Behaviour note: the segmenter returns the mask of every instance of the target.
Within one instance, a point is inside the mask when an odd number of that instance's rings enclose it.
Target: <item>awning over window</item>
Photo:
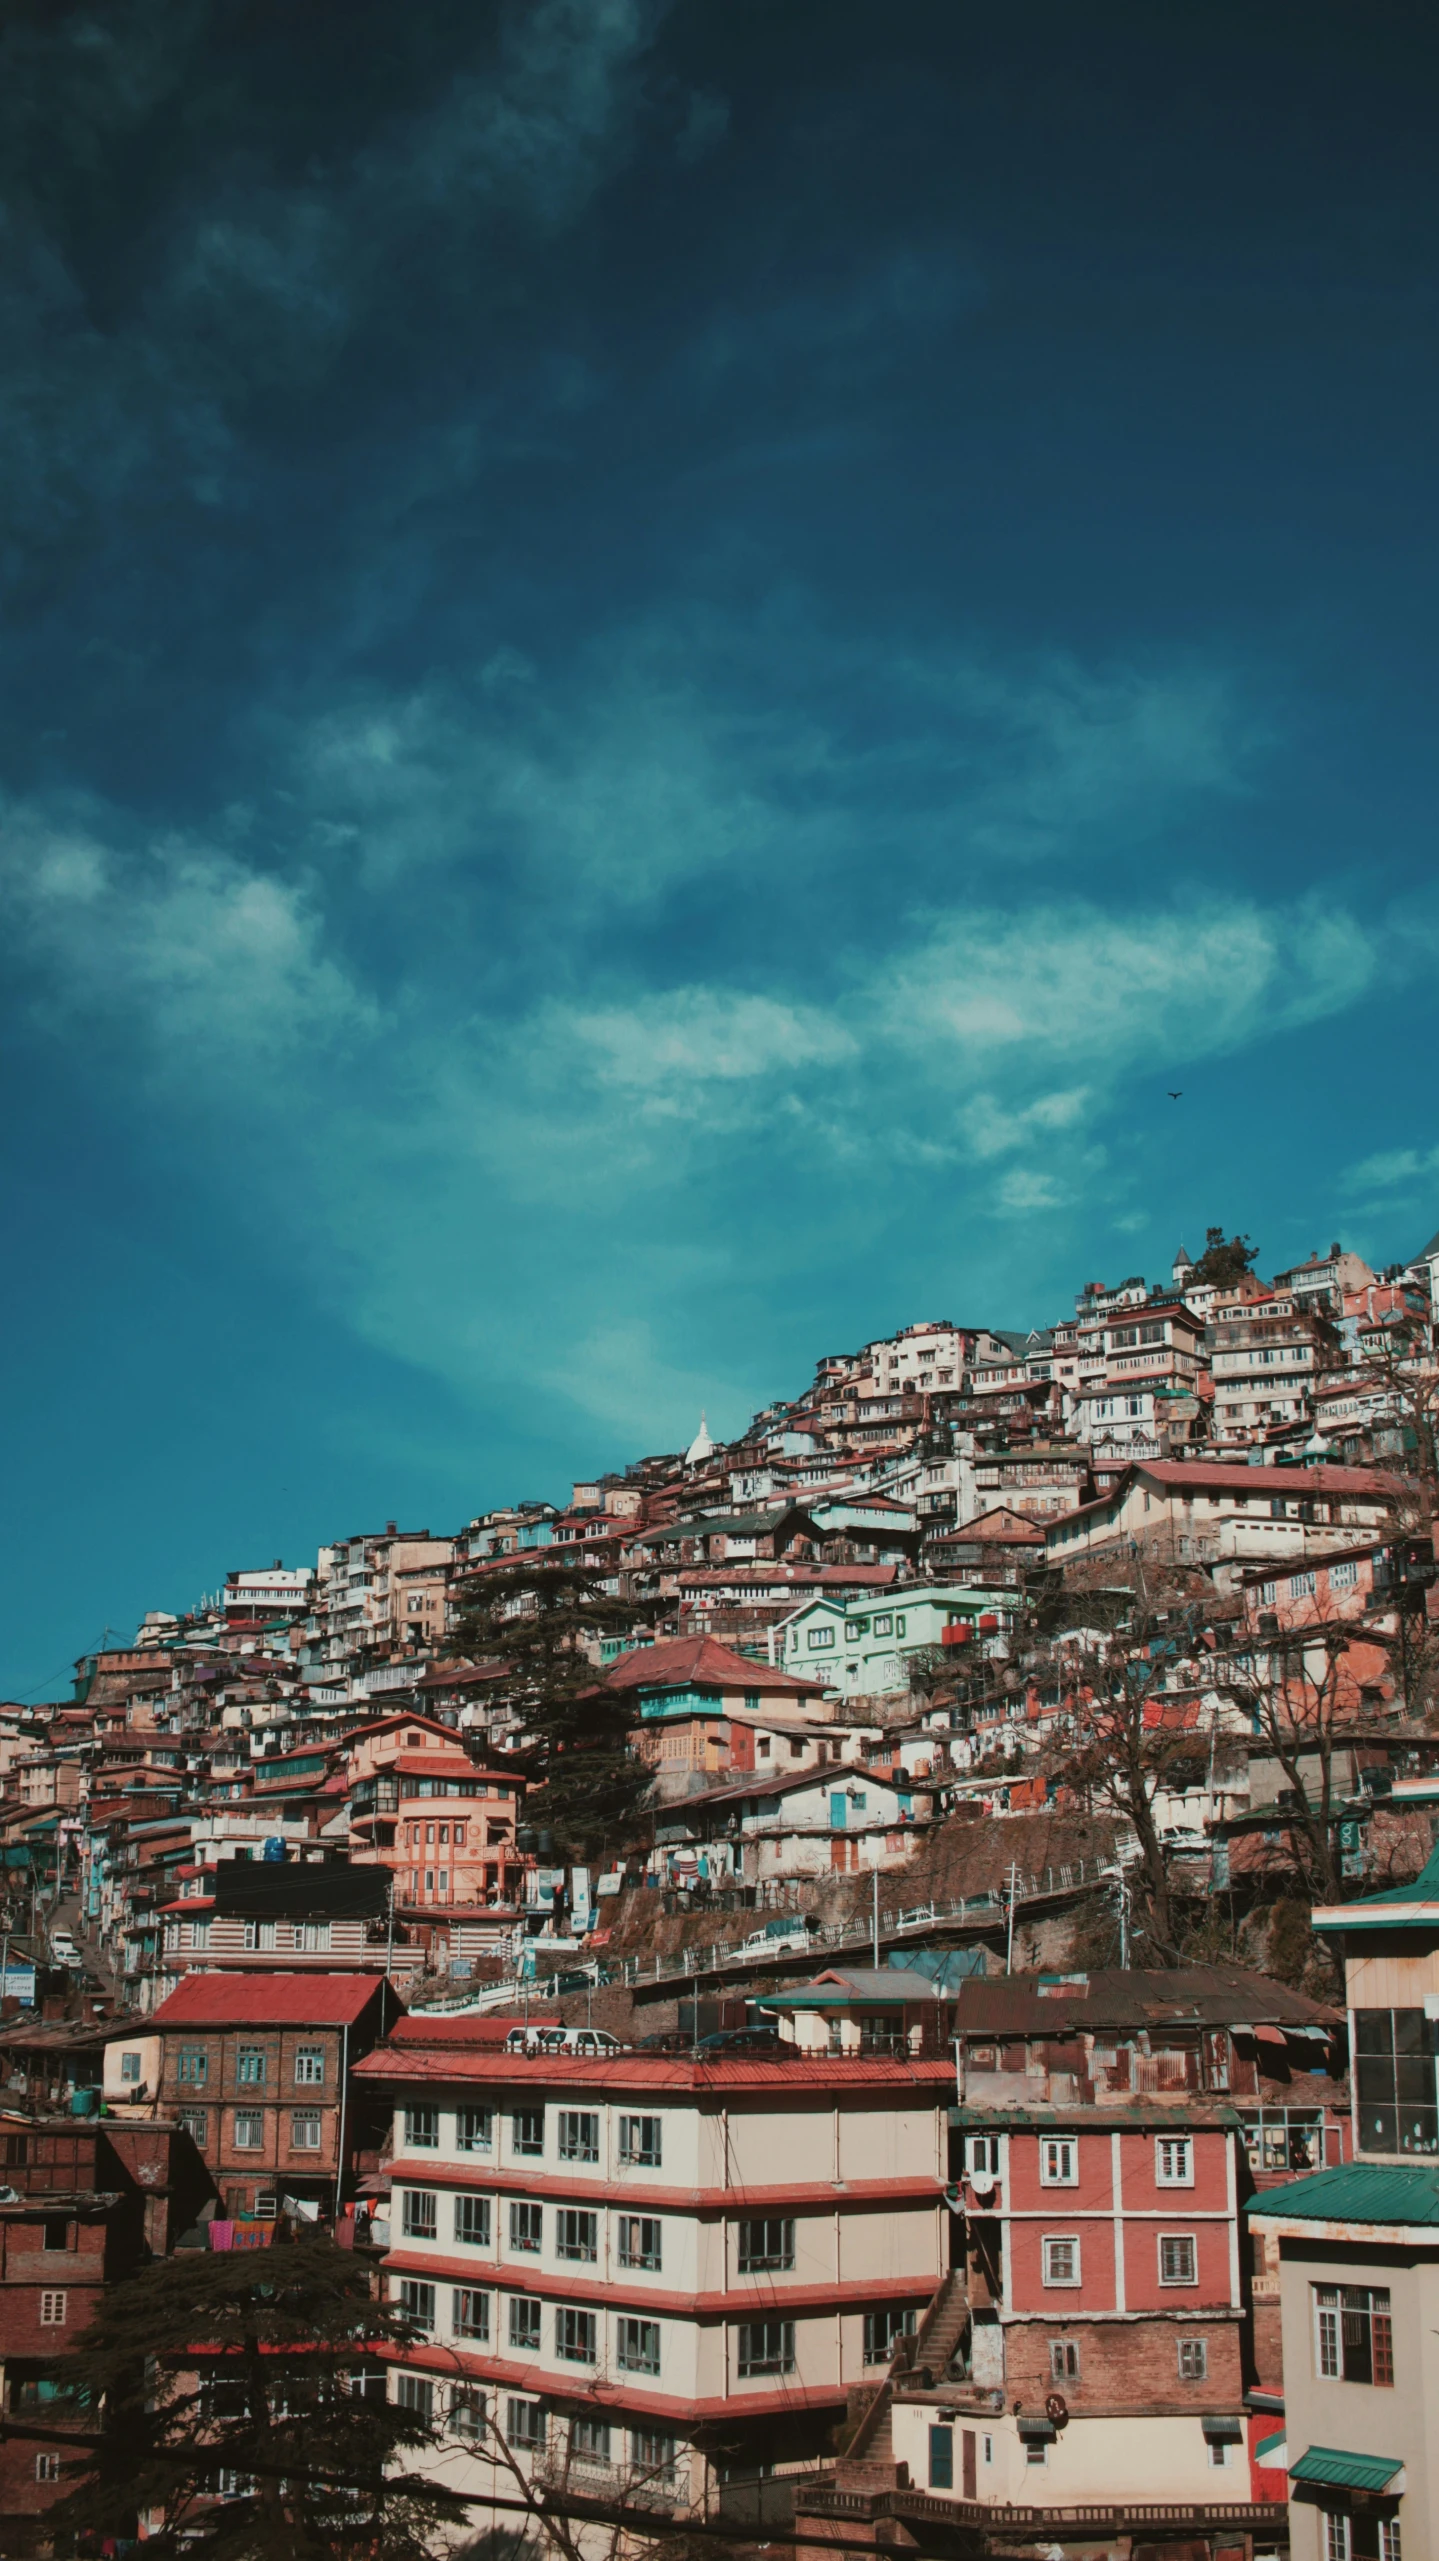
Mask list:
[[[1237,2417],[1210,2414],[1204,2416],[1202,2421],[1203,2433],[1210,2443],[1242,2443],[1244,2438],[1243,2421]]]
[[[1290,2479],[1339,2488],[1383,2492],[1400,2486],[1404,2466],[1401,2458],[1359,2453],[1312,2445],[1290,2468]]]

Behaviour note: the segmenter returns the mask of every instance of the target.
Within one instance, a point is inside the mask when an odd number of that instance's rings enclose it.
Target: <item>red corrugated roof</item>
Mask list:
[[[191,1974],[160,2006],[146,2024],[163,2028],[296,2025],[312,2026],[353,2024],[383,1988],[375,1977],[340,1974],[292,1974],[278,1973],[228,1975],[217,1973]]]
[[[747,2056],[690,2057],[624,2052],[597,2057],[573,2055],[528,2056],[476,2044],[466,2053],[459,2038],[444,2051],[398,2049],[393,2038],[355,2068],[367,2077],[400,2081],[464,2079],[538,2086],[549,2083],[643,2089],[666,2088],[703,2092],[755,2087],[770,2092],[863,2089],[953,2088],[953,2061],[891,2061],[883,2059],[764,2059]]]
[[[789,1674],[734,1652],[709,1635],[671,1640],[621,1656],[605,1674],[607,1685],[621,1690],[693,1686],[748,1693],[763,1691],[820,1692],[824,1684]]]

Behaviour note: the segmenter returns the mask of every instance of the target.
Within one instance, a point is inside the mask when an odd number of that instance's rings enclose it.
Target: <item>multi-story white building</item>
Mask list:
[[[497,2048],[489,2022],[409,2017],[358,2072],[395,2098],[395,2149],[386,2284],[423,2333],[392,2378],[392,2392],[443,2425],[442,2478],[475,2500],[470,2531],[508,2522],[503,2508],[486,2518],[486,2497],[514,2497],[514,2472],[607,2495],[699,2505],[733,2472],[800,2470],[823,2455],[851,2388],[886,2373],[896,2340],[929,2305],[948,2265],[948,2062],[861,2057],[526,2056]]]

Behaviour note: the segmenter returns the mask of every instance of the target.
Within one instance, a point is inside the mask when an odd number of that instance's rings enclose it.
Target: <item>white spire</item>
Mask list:
[[[699,1432],[687,1450],[684,1463],[687,1469],[694,1469],[700,1466],[714,1454],[716,1446],[707,1430],[707,1415],[702,1411]]]

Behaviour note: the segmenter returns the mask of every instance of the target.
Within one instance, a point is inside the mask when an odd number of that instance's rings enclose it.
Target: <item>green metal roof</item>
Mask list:
[[[1403,2469],[1403,2458],[1357,2453],[1320,2446],[1312,2446],[1289,2469],[1289,2479],[1334,2487],[1383,2492]]]
[[[1253,2450],[1255,2461],[1261,2461],[1265,2455],[1273,2452],[1275,2448],[1283,2446],[1286,2438],[1285,2428],[1279,2430],[1257,2441]]]
[[[1314,1909],[1311,1924],[1316,1931],[1342,1933],[1353,1929],[1439,1928],[1439,1846],[1435,1847],[1421,1872],[1411,1883],[1332,1909]]]
[[[1249,2215],[1373,2225],[1439,2225],[1439,2165],[1439,2161],[1419,2166],[1368,2165],[1356,2162],[1332,2168],[1284,2186],[1268,2189],[1251,2198],[1245,2209]]]

